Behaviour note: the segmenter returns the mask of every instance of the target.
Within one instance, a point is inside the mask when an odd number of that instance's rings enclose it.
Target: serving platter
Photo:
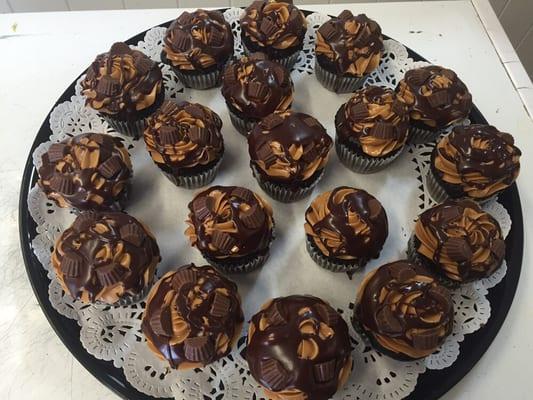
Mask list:
[[[23,254],[29,278],[40,305],[53,328],[73,355],[97,378],[123,398],[134,399],[149,399],[153,397],[141,392],[132,386],[121,368],[117,368],[111,361],[105,361],[91,355],[80,341],[80,325],[73,319],[68,318],[58,312],[50,300],[50,279],[39,258],[35,255],[34,240],[38,234],[37,225],[28,208],[28,197],[35,185],[37,178],[33,155],[38,147],[47,142],[54,133],[51,124],[53,110],[58,106],[70,100],[76,93],[77,79],[65,91],[52,108],[48,118],[43,122],[30,151],[23,178],[20,201],[20,235]],[[520,275],[523,246],[523,226],[518,188],[514,185],[500,196],[499,201],[508,212],[512,221],[511,229],[507,237],[507,272],[499,284],[491,288],[486,295],[490,305],[490,316],[482,328],[464,337],[460,344],[460,352],[452,366],[442,369],[428,369],[419,375],[415,387],[406,398],[419,399],[434,399],[439,397],[457,383],[478,361],[490,345],[500,328],[511,305]],[[139,45],[156,28],[139,34],[126,42],[131,45]],[[469,117],[471,123],[486,123],[485,119],[475,107]],[[411,50],[407,49],[408,56],[415,61],[424,62],[423,58]],[[227,125],[224,134],[231,135],[239,135]],[[161,29],[167,27],[171,22],[160,24]],[[275,210],[284,206],[276,202]]]

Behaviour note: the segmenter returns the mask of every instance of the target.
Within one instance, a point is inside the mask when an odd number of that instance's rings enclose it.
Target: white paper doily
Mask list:
[[[389,236],[380,257],[352,276],[332,273],[317,267],[305,251],[303,217],[311,198],[292,204],[281,204],[269,199],[273,205],[278,237],[272,246],[270,260],[260,271],[231,277],[238,283],[246,317],[250,318],[263,302],[271,297],[300,293],[313,294],[331,302],[349,321],[357,286],[367,272],[387,262],[403,258],[415,217],[433,204],[424,187],[431,145],[409,146],[390,169],[370,175],[354,174],[342,166],[333,152],[324,177],[315,190],[314,195],[340,185],[349,185],[364,188],[383,202],[389,218]],[[64,293],[51,270],[50,253],[56,238],[75,219],[71,211],[59,208],[45,197],[37,186],[28,195],[28,208],[37,225],[37,235],[32,242],[33,249],[51,279],[49,294],[52,305],[60,314],[77,321],[81,328],[80,340],[85,349],[97,358],[110,361],[118,368],[123,368],[127,380],[141,392],[157,397],[174,397],[178,399],[210,400],[263,398],[261,390],[249,374],[246,363],[241,354],[245,345],[245,327],[237,348],[227,357],[203,369],[184,372],[174,371],[150,352],[140,331],[140,320],[145,303],[119,308],[85,305]],[[507,268],[506,263],[491,277],[455,290],[453,296],[456,313],[453,333],[437,353],[417,362],[399,362],[377,352],[351,328],[354,370],[347,385],[336,395],[335,399],[394,400],[403,398],[414,390],[419,375],[427,369],[442,369],[450,366],[457,358],[464,336],[479,329],[490,318],[490,305],[486,297],[488,290],[504,278]],[[143,142],[124,138],[134,164],[133,191],[127,211],[147,223],[156,236],[163,259],[158,268],[158,275],[189,262],[205,264],[198,252],[189,246],[183,233],[187,211],[186,206],[195,192],[175,187],[158,170],[150,159]],[[167,98],[198,102],[215,110],[222,118],[226,152],[215,184],[244,186],[263,194],[250,172],[245,140],[232,126],[219,88],[203,91],[184,88],[167,65],[162,65]],[[308,15],[309,26],[301,55],[293,70],[295,89],[294,109],[308,113],[318,118],[333,137],[335,112],[350,96],[327,92],[313,77],[314,55],[313,46],[316,29],[329,17],[316,13]],[[35,165],[40,166],[40,157],[52,143],[88,131],[116,134],[95,112],[85,107],[78,80],[72,99],[56,106],[50,116],[51,135],[49,142],[41,144],[32,155]],[[416,62],[409,58],[406,48],[395,40],[386,40],[383,60],[378,69],[369,76],[367,83],[394,88],[406,70],[428,63]],[[165,28],[155,27],[135,46],[159,63]],[[483,205],[499,222],[506,237],[512,222],[505,208],[495,200]],[[224,13],[235,34],[236,54],[242,54],[238,20],[242,9],[230,8]]]

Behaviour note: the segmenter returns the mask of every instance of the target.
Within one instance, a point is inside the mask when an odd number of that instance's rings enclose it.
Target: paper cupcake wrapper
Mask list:
[[[285,203],[289,203],[297,201],[309,196],[312,192],[324,174],[324,168],[320,173],[314,180],[314,181],[307,186],[292,190],[284,186],[271,182],[265,180],[260,174],[256,167],[252,165],[253,174],[262,190],[266,192],[272,199]]]
[[[137,139],[141,137],[143,133],[145,126],[145,119],[141,119],[134,121],[123,121],[114,119],[110,116],[102,114],[99,114],[114,130],[121,134]]]
[[[350,93],[362,87],[366,79],[366,76],[360,77],[352,77],[340,76],[330,72],[325,69],[321,67],[317,60],[315,63],[315,74],[318,81],[327,89],[333,92],[338,93]]]
[[[183,187],[189,189],[194,189],[202,187],[207,185],[212,182],[215,178],[222,160],[220,160],[209,169],[195,175],[185,176],[177,176],[162,170],[160,171],[173,183],[179,187]]]
[[[337,263],[329,258],[324,256],[314,245],[308,236],[306,239],[306,248],[313,261],[321,267],[334,272],[352,272],[362,267],[367,263],[362,263],[358,260],[356,260],[352,263]]]
[[[191,75],[182,73],[179,69],[173,68],[174,73],[183,84],[187,87],[195,89],[202,90],[209,89],[215,87],[220,86],[221,82],[222,74],[222,70],[220,69],[215,70],[208,73],[203,73]]]
[[[299,50],[294,53],[286,57],[282,58],[272,58],[271,60],[276,62],[280,64],[286,68],[290,71],[294,65],[295,65],[298,60],[301,50]],[[244,52],[247,56],[254,52],[252,52],[248,49],[244,43],[243,41],[242,43]]]
[[[399,157],[402,151],[395,152],[392,156],[375,158],[362,156],[356,153],[336,139],[335,142],[335,147],[338,157],[345,166],[351,170],[358,173],[367,174],[377,172],[383,169],[390,164],[397,158]]]
[[[434,201],[438,203],[442,203],[450,197],[446,192],[444,188],[440,185],[430,168],[426,176],[426,184],[428,192],[431,197]]]
[[[423,144],[433,142],[437,140],[446,130],[439,130],[435,131],[423,129],[419,127],[410,126],[409,130],[408,141],[409,144]]]
[[[269,250],[264,254],[259,254],[243,263],[235,260],[228,261],[215,259],[210,257],[205,254],[203,256],[209,264],[218,269],[224,273],[243,273],[250,272],[259,268],[264,265],[267,260],[269,256]]]
[[[231,121],[234,126],[238,131],[240,133],[244,136],[247,137],[250,131],[254,128],[258,121],[246,120],[240,117],[228,109],[230,116]]]

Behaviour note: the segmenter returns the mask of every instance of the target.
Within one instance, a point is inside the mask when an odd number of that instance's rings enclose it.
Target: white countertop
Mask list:
[[[126,39],[141,31],[176,17],[180,10],[142,10],[0,15],[0,197],[0,343],[0,397],[8,399],[115,399],[114,395],[87,372],[70,354],[49,326],[32,292],[25,271],[18,243],[18,194],[24,164],[35,135],[51,107],[66,87],[91,62],[95,55],[104,51],[115,41]],[[385,33],[402,42],[431,61],[454,69],[470,88],[476,104],[487,119],[500,129],[514,134],[517,144],[523,151],[523,168],[518,182],[526,222],[529,209],[533,209],[533,163],[533,125],[471,1],[429,2],[324,5],[302,6],[302,8],[335,14],[346,8],[366,13],[380,23]],[[533,356],[533,274],[528,270],[533,256],[527,243],[533,232],[533,224],[526,224],[523,269],[515,301],[501,330],[491,347],[472,371],[446,395],[445,399],[531,399],[531,360]]]

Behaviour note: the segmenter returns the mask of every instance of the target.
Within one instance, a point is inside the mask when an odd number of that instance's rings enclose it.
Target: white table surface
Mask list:
[[[24,163],[36,133],[51,107],[70,82],[89,65],[95,55],[108,49],[111,43],[128,38],[139,32],[176,17],[180,11],[175,10],[142,10],[0,15],[0,324],[0,397],[6,399],[116,399],[115,395],[96,380],[72,357],[49,326],[32,292],[25,272],[18,241],[18,196]],[[384,32],[420,53],[431,61],[454,69],[470,88],[476,104],[488,120],[502,130],[513,133],[524,154],[519,187],[526,222],[533,202],[533,126],[475,10],[470,1],[316,5],[301,8],[336,14],[345,8],[366,13],[380,23]],[[528,269],[533,256],[527,242],[533,235],[533,225],[526,223],[523,270],[514,303],[500,332],[491,347],[472,371],[446,395],[445,399],[531,399],[531,361],[533,357],[533,275]]]

